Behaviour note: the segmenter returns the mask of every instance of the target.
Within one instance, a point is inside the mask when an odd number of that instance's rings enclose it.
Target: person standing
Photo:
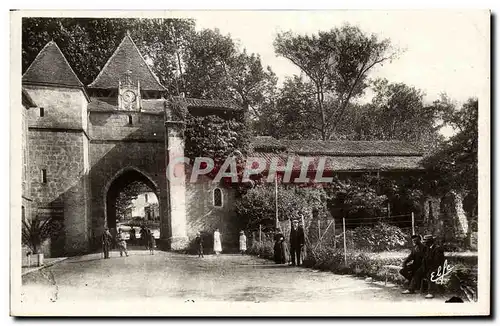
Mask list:
[[[218,228],[217,228],[214,233],[213,235],[214,237],[214,251],[216,255],[219,255],[222,251],[221,239],[221,235]]]
[[[203,240],[200,232],[197,232],[197,235],[195,239],[195,243],[198,255],[198,257],[204,257],[203,250]]]
[[[412,247],[411,252],[403,262],[403,267],[400,271],[400,274],[410,283],[413,276],[418,269],[419,269],[423,262],[425,246],[421,242],[421,237],[418,235],[412,235]]]
[[[104,232],[102,236],[102,245],[104,257],[105,259],[109,259],[109,251],[112,244],[112,236],[107,227],[106,227]]]
[[[124,252],[127,257],[128,257],[127,245],[123,231],[120,228],[118,231],[117,243],[118,241],[118,246],[120,253],[120,257],[122,257]]]
[[[295,266],[295,265],[299,266],[301,262],[301,252],[304,245],[305,238],[303,228],[299,226],[299,220],[292,220],[292,226],[290,234],[290,249],[292,265]]]
[[[149,229],[146,230],[147,238],[147,246],[149,250],[151,255],[154,255],[154,249],[156,245],[154,236],[154,232]]]
[[[140,236],[141,238],[140,243],[146,247],[147,250],[148,246],[148,237],[147,230],[143,224],[140,229]]]
[[[276,264],[285,264],[287,261],[286,256],[287,258],[286,252],[284,236],[281,232],[278,232],[275,237],[274,254],[274,259]]]
[[[245,236],[243,229],[241,232],[240,230],[239,245],[240,252],[243,256],[246,252],[247,248],[247,241],[246,234]]]
[[[129,231],[130,237],[130,241],[129,239],[130,244],[135,244],[136,240],[136,232],[134,226],[131,226],[130,233]]]

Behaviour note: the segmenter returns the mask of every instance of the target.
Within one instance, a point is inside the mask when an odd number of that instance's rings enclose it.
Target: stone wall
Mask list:
[[[49,129],[36,129],[29,131],[29,172],[31,183],[31,197],[37,207],[37,214],[60,214],[55,210],[63,210],[63,216],[65,228],[64,236],[59,238],[52,254],[57,255],[64,253],[76,253],[86,251],[88,242],[88,230],[87,226],[89,212],[87,202],[90,197],[84,155],[84,148],[88,140],[84,132],[72,131],[53,131]],[[41,171],[45,171],[45,181]]]
[[[209,240],[216,228],[219,228],[222,240],[223,251],[230,252],[237,250],[240,227],[235,219],[234,206],[236,191],[231,188],[227,188],[217,184],[213,183],[206,178],[196,183],[187,183],[186,192],[187,234],[190,242],[196,237],[196,233],[200,232],[208,236]],[[223,196],[223,203],[222,207],[214,207],[213,194],[215,188],[221,189]],[[209,243],[204,245],[207,253],[212,251],[213,243]]]
[[[50,128],[77,129],[87,130],[87,101],[81,89],[40,86],[24,85],[23,86],[39,108],[29,109],[29,127]],[[43,108],[43,117],[40,116],[40,108]]]

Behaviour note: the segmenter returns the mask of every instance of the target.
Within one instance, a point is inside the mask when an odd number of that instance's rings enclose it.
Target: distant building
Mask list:
[[[132,218],[139,217],[149,220],[153,220],[154,218],[159,216],[158,200],[154,192],[143,193],[139,194],[137,198],[132,201],[132,214]],[[149,208],[156,205],[157,209],[155,212],[153,208]]]

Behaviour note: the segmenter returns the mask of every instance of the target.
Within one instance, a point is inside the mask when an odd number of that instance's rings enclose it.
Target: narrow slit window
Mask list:
[[[216,207],[222,207],[223,205],[223,197],[222,190],[218,188],[215,188],[213,192],[213,205]]]
[[[128,124],[131,125],[133,124],[133,120],[131,115],[128,115]]]
[[[26,220],[25,206],[22,206],[22,212],[21,210],[22,216],[22,221],[25,222]]]
[[[47,183],[47,171],[46,169],[42,169],[41,171],[41,175],[42,183]]]
[[[43,107],[40,107],[39,109],[39,113],[40,117],[44,117],[44,114],[45,112]]]
[[[145,196],[145,202],[148,203],[148,195],[147,194],[143,195]]]

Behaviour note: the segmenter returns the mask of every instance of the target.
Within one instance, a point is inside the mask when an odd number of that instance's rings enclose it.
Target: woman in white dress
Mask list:
[[[214,233],[214,251],[216,255],[219,255],[222,251],[221,239],[221,235],[219,231],[219,229],[216,229]]]
[[[247,248],[247,241],[246,234],[245,236],[243,229],[241,232],[240,230],[239,245],[240,252],[243,256],[246,252]]]

